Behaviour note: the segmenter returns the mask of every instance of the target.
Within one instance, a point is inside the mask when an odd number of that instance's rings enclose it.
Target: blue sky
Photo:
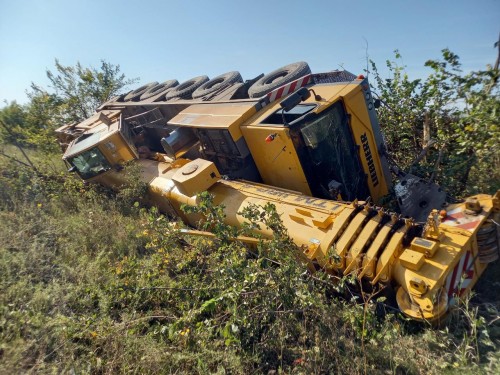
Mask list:
[[[314,72],[326,71],[342,67],[354,73],[362,73],[366,65],[366,52],[382,69],[398,48],[412,78],[426,75],[425,60],[440,57],[440,49],[449,48],[459,55],[466,70],[480,69],[495,62],[496,52],[493,45],[500,32],[500,0],[452,1],[423,0],[419,1],[338,1],[317,0],[288,1],[188,0],[180,1],[114,0],[0,0],[0,108],[7,101],[27,102],[25,92],[33,82],[48,88],[45,70],[54,68],[55,57],[64,65],[74,65],[78,61],[84,66],[99,67],[101,59],[119,65],[128,78],[141,78],[138,84],[175,78],[181,81],[203,74],[212,77],[231,70],[239,70],[245,80],[295,61],[307,61]]]

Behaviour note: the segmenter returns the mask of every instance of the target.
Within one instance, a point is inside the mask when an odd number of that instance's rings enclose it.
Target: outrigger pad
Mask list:
[[[434,183],[425,181],[417,176],[410,174],[406,174],[395,186],[395,191],[402,216],[414,218],[417,222],[425,222],[432,209],[437,209],[439,210],[446,206],[446,192],[438,185]]]

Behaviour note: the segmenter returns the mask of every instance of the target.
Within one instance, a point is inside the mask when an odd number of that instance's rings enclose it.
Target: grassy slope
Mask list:
[[[34,159],[48,177],[38,177],[29,171],[4,160],[0,160],[0,373],[48,373],[74,370],[78,373],[266,373],[270,370],[281,370],[286,373],[455,373],[459,368],[461,373],[498,373],[500,369],[500,322],[496,320],[500,304],[498,293],[498,264],[493,265],[479,287],[479,296],[453,313],[448,326],[439,330],[422,327],[393,314],[381,319],[375,315],[375,304],[336,297],[335,287],[320,272],[312,279],[286,250],[291,245],[279,234],[271,244],[255,253],[238,245],[223,242],[229,228],[218,228],[220,240],[215,243],[181,238],[157,212],[135,209],[128,195],[114,197],[58,171],[55,163],[48,168],[46,158],[35,154]]]

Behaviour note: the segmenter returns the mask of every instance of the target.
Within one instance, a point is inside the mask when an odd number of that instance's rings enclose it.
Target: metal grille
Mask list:
[[[323,73],[313,74],[313,82],[317,84],[331,83],[335,83],[350,82],[356,79],[356,75],[344,70],[339,70],[330,72]]]
[[[124,119],[128,124],[134,128],[141,127],[159,127],[164,125],[166,121],[162,113],[157,107],[153,109]]]

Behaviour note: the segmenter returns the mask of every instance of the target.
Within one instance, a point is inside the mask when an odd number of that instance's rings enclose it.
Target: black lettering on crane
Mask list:
[[[362,134],[360,138],[362,143],[363,149],[368,167],[370,178],[374,187],[378,185],[380,183],[379,182],[373,159],[368,141],[368,138],[365,132],[364,134]]]

